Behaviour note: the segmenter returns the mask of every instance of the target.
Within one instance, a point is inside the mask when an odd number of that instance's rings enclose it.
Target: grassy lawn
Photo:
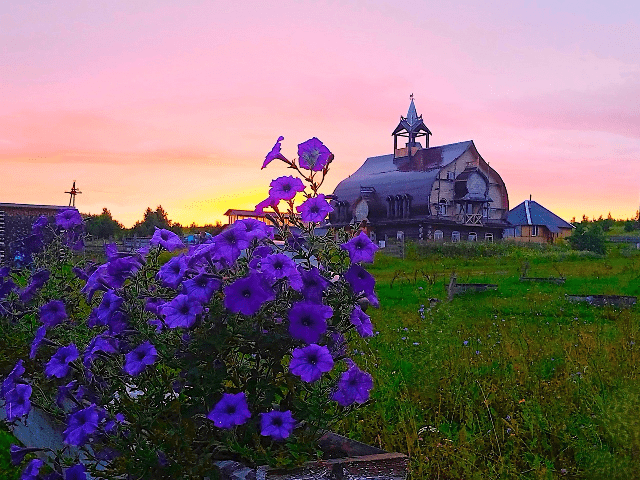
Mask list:
[[[379,334],[366,345],[360,360],[374,376],[376,386],[371,402],[341,423],[342,432],[386,449],[410,454],[411,478],[467,479],[508,478],[635,478],[640,464],[640,419],[636,413],[640,400],[640,329],[637,306],[621,310],[566,302],[565,294],[640,295],[640,258],[638,252],[619,246],[605,258],[581,255],[559,249],[533,249],[497,246],[494,251],[468,251],[448,256],[409,252],[407,261],[379,255],[370,270],[375,275],[382,308],[368,310]],[[447,302],[445,286],[454,270],[459,282],[498,283],[498,291],[465,294]],[[565,285],[519,282],[519,277],[525,263],[530,277],[565,276]],[[438,298],[441,302],[430,304],[429,298]]]

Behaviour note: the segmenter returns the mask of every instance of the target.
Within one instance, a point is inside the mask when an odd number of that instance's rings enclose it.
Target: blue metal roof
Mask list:
[[[561,228],[574,228],[572,225],[545,208],[535,201],[531,200],[526,200],[509,211],[507,218],[508,222],[513,225],[542,225],[547,227],[552,233],[558,233]]]

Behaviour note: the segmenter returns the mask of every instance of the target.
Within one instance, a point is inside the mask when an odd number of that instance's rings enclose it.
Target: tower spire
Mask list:
[[[409,124],[409,125],[413,125],[418,119],[416,108],[414,103],[414,99],[413,92],[410,96],[410,104],[407,115],[406,119]]]
[[[78,189],[76,187],[76,182],[74,179],[73,184],[73,185],[70,191],[68,191],[64,192],[70,194],[69,206],[71,206],[75,207],[75,198],[77,194],[81,194],[82,192]]]

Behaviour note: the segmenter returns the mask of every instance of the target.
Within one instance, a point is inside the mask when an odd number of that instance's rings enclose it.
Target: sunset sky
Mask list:
[[[267,196],[270,179],[291,172],[275,162],[262,172],[259,167],[279,135],[284,135],[283,154],[295,156],[298,143],[316,135],[336,156],[323,193],[330,193],[339,181],[356,170],[367,157],[392,153],[392,132],[409,105],[409,95],[413,92],[417,109],[432,132],[431,146],[470,140],[506,183],[511,208],[530,197],[565,218],[588,216],[634,217],[640,201],[640,2],[621,1],[459,2],[362,0],[358,1],[201,2],[133,1],[50,2],[24,0],[0,4],[0,202],[48,204],[66,204],[73,179],[82,193],[75,202],[82,213],[98,213],[106,206],[126,227],[141,219],[144,209],[161,204],[172,219],[183,224],[224,221],[227,208],[251,208]]]

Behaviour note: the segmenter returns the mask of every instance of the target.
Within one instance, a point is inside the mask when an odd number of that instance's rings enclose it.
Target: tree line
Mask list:
[[[120,238],[130,236],[144,237],[153,235],[156,227],[170,230],[181,236],[187,234],[199,234],[203,232],[215,235],[222,231],[223,226],[219,221],[214,224],[196,225],[195,222],[188,226],[184,226],[177,222],[172,221],[163,207],[159,204],[154,211],[149,206],[144,213],[142,220],[137,221],[132,228],[125,228],[122,223],[113,218],[111,213],[105,206],[100,214],[83,214],[87,233],[94,238],[101,239]]]

